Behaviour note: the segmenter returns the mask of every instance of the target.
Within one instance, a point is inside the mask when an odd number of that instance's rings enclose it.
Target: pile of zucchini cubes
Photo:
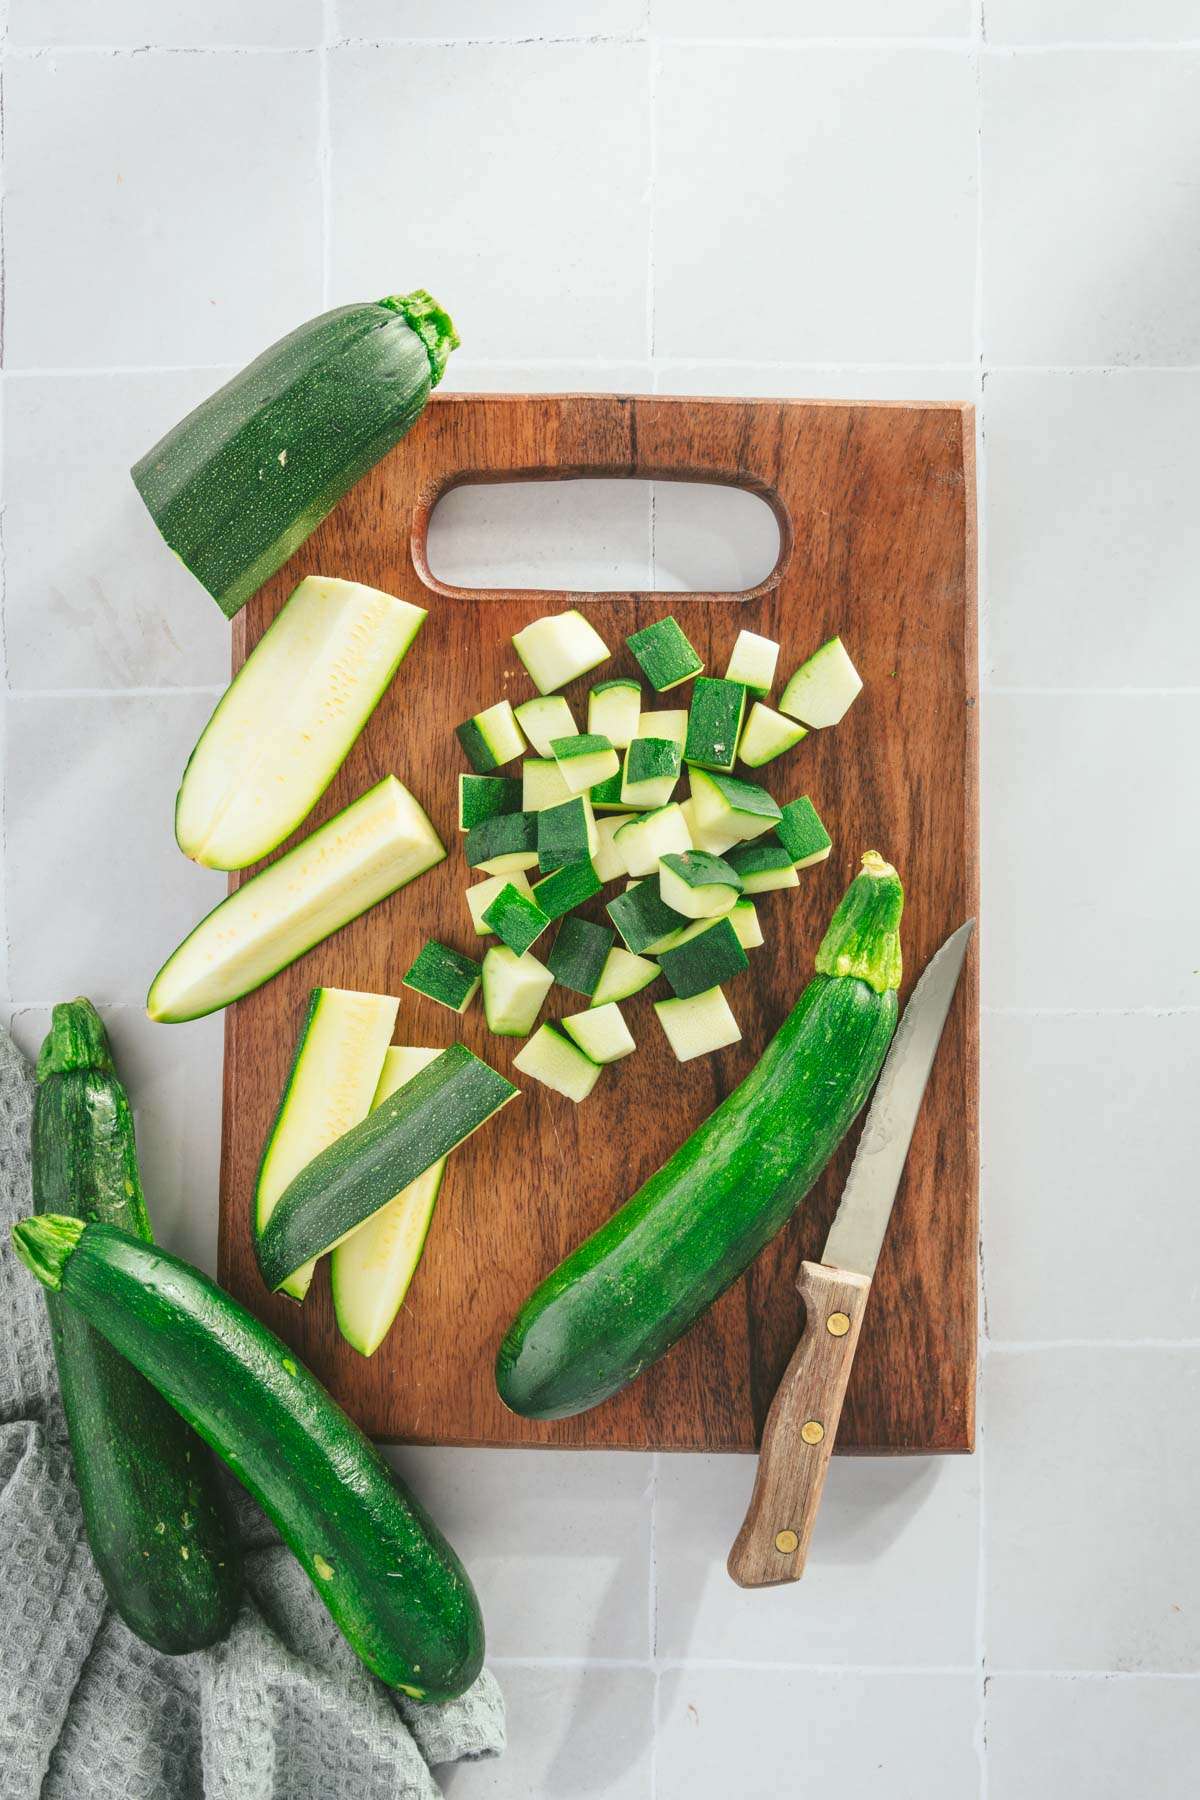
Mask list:
[[[733,772],[738,764],[753,771],[787,753],[813,729],[838,722],[863,685],[839,638],[829,640],[794,673],[774,709],[765,702],[774,682],[780,646],[768,638],[740,630],[723,677],[711,677],[675,617],[663,617],[626,640],[643,678],[656,695],[672,694],[691,681],[690,705],[647,709],[643,680],[630,676],[598,681],[589,691],[585,731],[558,690],[609,660],[610,649],[579,610],[537,619],[511,640],[538,693],[516,707],[502,699],[459,726],[456,732],[473,772],[460,774],[459,821],[468,866],[483,878],[465,892],[475,933],[499,939],[479,963],[435,941],[424,945],[404,984],[461,1014],[481,984],[487,1025],[496,1034],[530,1038],[514,1059],[515,1068],[578,1103],[590,1094],[603,1068],[637,1048],[619,1004],[662,977],[672,992],[653,1007],[678,1060],[685,1061],[735,1042],[741,1034],[723,987],[749,966],[747,951],[764,943],[752,896],[798,885],[798,870],[827,858],[832,842],[810,798],[803,794],[781,807],[764,787]],[[532,1029],[554,982],[582,997],[582,1009]],[[612,882],[627,884],[604,907],[609,924],[577,913]],[[554,926],[556,935],[544,962],[534,952]],[[685,767],[691,792],[675,798]]]

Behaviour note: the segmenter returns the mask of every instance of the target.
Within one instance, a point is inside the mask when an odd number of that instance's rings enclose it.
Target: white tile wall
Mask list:
[[[128,461],[220,374],[320,305],[422,282],[450,302],[465,339],[451,385],[978,399],[984,597],[984,1369],[981,1452],[973,1461],[839,1462],[805,1583],[751,1598],[721,1573],[752,1477],[746,1459],[401,1453],[478,1576],[511,1717],[506,1758],[445,1773],[456,1800],[712,1800],[851,1792],[868,1800],[1114,1800],[1136,1785],[1168,1800],[1193,1791],[1200,1709],[1200,1567],[1193,1549],[1200,1291],[1190,1114],[1200,1026],[1193,785],[1199,755],[1194,422],[1200,348],[1193,196],[1200,114],[1200,9],[1193,0],[986,0],[940,0],[439,0],[242,0],[242,4],[10,0],[3,68],[5,738],[3,1013],[33,1050],[50,1000],[84,989],[103,1003],[135,1096],[147,1187],[165,1240],[213,1265],[221,1021],[155,1029],[139,1009],[158,959],[221,890],[174,852],[169,820],[176,776],[223,677],[229,638],[214,608],[155,542],[127,484]],[[752,533],[660,488],[650,525],[644,496],[498,506],[473,537],[444,519],[446,556],[476,569],[485,548],[544,580],[551,550],[680,582],[720,557],[733,580],[755,548]]]

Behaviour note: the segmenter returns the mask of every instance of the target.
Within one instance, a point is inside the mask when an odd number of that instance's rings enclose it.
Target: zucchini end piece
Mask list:
[[[14,1222],[11,1232],[15,1252],[28,1269],[46,1288],[56,1292],[61,1290],[65,1265],[74,1251],[85,1228],[85,1220],[56,1214],[45,1214]]]

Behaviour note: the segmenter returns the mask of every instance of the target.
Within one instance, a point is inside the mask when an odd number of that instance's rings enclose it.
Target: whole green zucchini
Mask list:
[[[132,467],[132,478],[164,539],[230,618],[294,552],[350,487],[396,444],[419,417],[459,339],[449,318],[426,292],[340,307],[310,320],[272,346],[184,418]]]
[[[901,965],[899,927],[904,895],[896,871],[871,851],[834,915],[816,958],[817,973],[753,1070],[657,1173],[604,1225],[549,1275],[526,1301],[501,1342],[496,1367],[497,1390],[507,1407],[530,1418],[560,1418],[588,1409],[616,1393],[679,1339],[776,1234],[817,1178],[868,1096],[895,1029]]]
[[[117,1612],[138,1636],[168,1654],[188,1653],[224,1638],[236,1614],[240,1592],[239,1557],[226,1525],[214,1466],[206,1448],[148,1381],[59,1295],[47,1293],[52,1340],[87,1536],[106,1590]],[[88,1000],[55,1006],[52,1027],[39,1053],[32,1137],[34,1205],[40,1213],[66,1214],[119,1227],[150,1243],[151,1233],[140,1182],[130,1107],[114,1068],[104,1025]]]
[[[68,1302],[154,1385],[223,1459],[273,1520],[346,1639],[372,1674],[419,1700],[443,1701],[470,1686],[483,1664],[483,1627],[474,1590],[454,1551],[375,1449],[281,1340],[198,1270],[125,1232],[72,1218],[46,1216],[20,1221],[12,1228],[15,1250],[38,1279]]]

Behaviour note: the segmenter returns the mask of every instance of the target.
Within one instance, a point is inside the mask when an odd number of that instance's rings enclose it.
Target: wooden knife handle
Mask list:
[[[869,1277],[805,1261],[796,1282],[806,1307],[805,1329],[773,1400],[764,1425],[755,1484],[746,1517],[728,1558],[728,1574],[742,1587],[761,1587],[797,1580],[802,1575],[870,1288]]]

